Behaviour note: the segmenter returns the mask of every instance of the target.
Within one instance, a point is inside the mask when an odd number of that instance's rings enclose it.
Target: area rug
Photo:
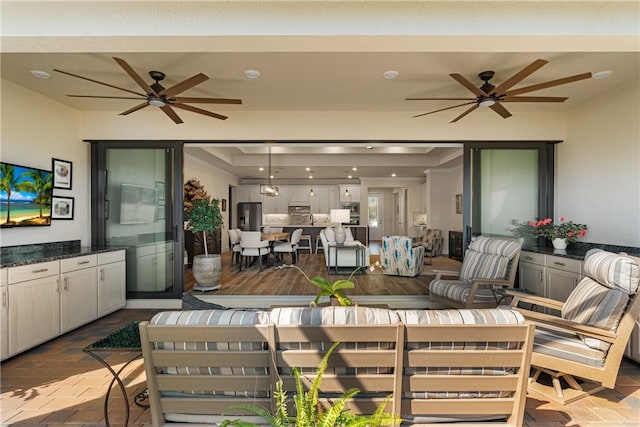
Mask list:
[[[420,275],[423,276],[435,276],[436,274],[435,270],[443,270],[459,272],[461,267],[462,263],[456,260],[441,256],[431,258],[431,262],[429,265],[429,258],[425,258],[423,270]],[[370,264],[373,265],[380,260],[379,255],[370,255]],[[370,274],[384,274],[381,269],[373,269],[375,270],[367,272]]]

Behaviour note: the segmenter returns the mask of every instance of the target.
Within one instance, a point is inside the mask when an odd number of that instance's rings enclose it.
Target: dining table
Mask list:
[[[276,266],[279,264],[279,258],[274,254],[273,249],[274,245],[278,242],[284,241],[288,241],[290,237],[291,233],[287,232],[274,232],[270,233],[261,233],[261,240],[266,240],[270,242],[269,246],[270,248],[270,254],[272,254],[274,258],[274,262],[273,265]]]

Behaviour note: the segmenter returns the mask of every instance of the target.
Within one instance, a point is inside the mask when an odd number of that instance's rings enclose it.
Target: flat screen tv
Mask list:
[[[0,227],[51,226],[51,209],[53,184],[51,171],[8,163],[0,162]]]

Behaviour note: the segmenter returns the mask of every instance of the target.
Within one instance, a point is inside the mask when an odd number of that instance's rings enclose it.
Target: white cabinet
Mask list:
[[[135,264],[131,271],[135,273],[130,284],[130,290],[137,292],[163,292],[173,285],[173,242],[166,241],[137,246],[133,252],[134,256],[132,260]]]
[[[328,203],[328,208],[327,213],[329,213],[331,208],[332,209],[337,209],[341,208],[340,203],[340,187],[338,186],[330,186],[328,190],[329,190]]]
[[[279,186],[279,196],[275,197],[270,197],[263,194],[261,198],[262,204],[262,214],[288,214],[288,208],[291,198],[292,186]]]
[[[344,184],[339,185],[339,202],[349,202],[360,203],[360,186],[355,184],[354,185]]]
[[[329,186],[316,186],[318,187],[313,187],[316,197],[310,199],[310,203],[311,213],[320,213],[327,214],[330,212],[329,201]]]
[[[305,206],[310,204],[310,199],[308,195],[311,187],[307,185],[294,185],[289,187],[290,191],[289,192],[289,203],[292,205]]]
[[[60,260],[61,277],[60,306],[60,332],[64,333],[97,319],[97,255],[88,255]]]
[[[60,267],[59,260],[8,268],[9,308],[9,351],[10,355],[16,354],[59,335],[60,329]]]
[[[9,356],[9,337],[8,314],[8,282],[7,269],[5,268],[0,269],[0,342],[0,360],[3,360]]]
[[[261,200],[260,189],[260,185],[239,185],[237,194],[238,198],[238,202],[260,202]]]
[[[98,270],[97,308],[98,312],[98,318],[122,308],[126,305],[126,273],[125,250],[109,252],[97,254]]]
[[[519,287],[542,296],[564,302],[582,278],[582,261],[568,258],[523,251],[521,255],[519,266]],[[558,315],[558,312],[551,313]]]

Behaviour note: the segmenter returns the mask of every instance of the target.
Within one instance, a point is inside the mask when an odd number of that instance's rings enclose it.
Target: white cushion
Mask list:
[[[325,236],[328,242],[335,242],[335,232],[333,228],[329,227],[326,227],[324,231]]]
[[[345,240],[345,242],[352,242],[355,240],[351,230],[348,226],[344,228],[346,237]]]

